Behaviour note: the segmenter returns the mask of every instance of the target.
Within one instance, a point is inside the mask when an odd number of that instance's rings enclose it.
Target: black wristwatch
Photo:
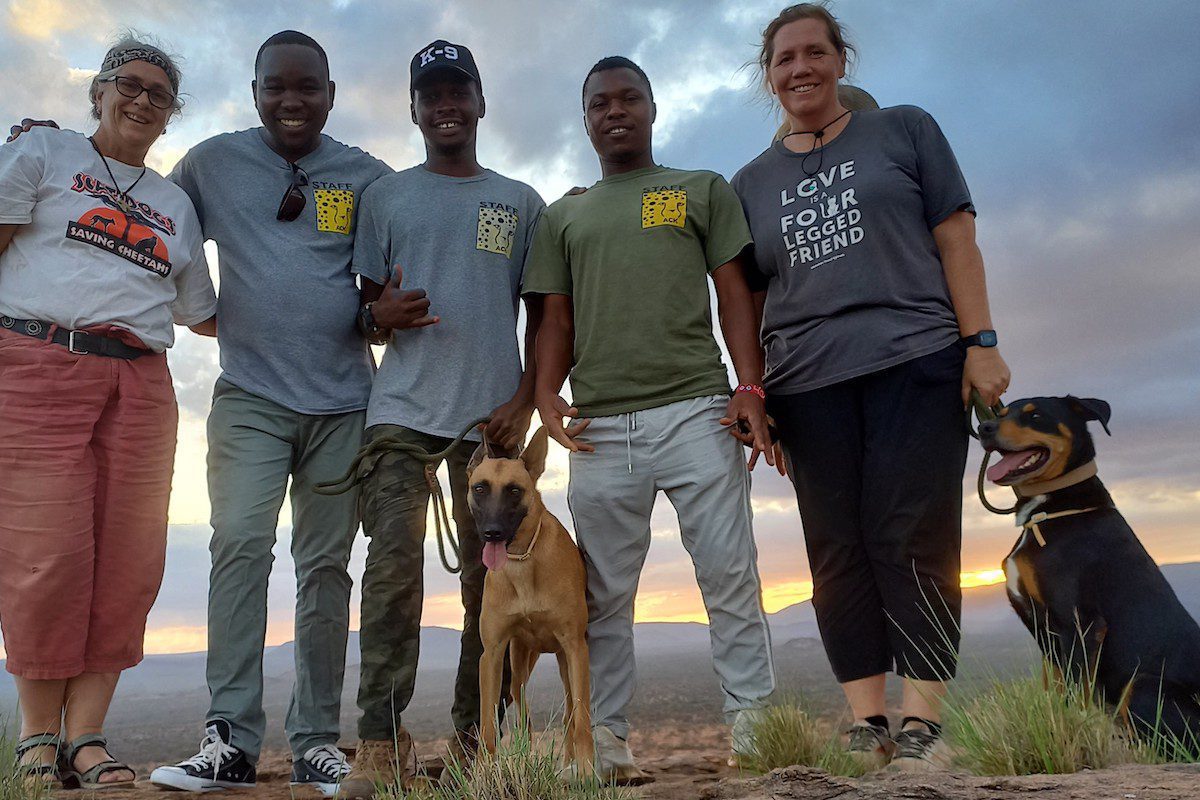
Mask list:
[[[383,339],[383,331],[376,323],[372,310],[373,302],[368,302],[361,307],[358,313],[356,322],[359,329],[363,336],[373,343],[380,343]]]
[[[968,348],[972,346],[979,346],[987,348],[996,347],[998,343],[997,333],[993,330],[982,330],[972,335],[961,337],[959,341],[964,348]]]

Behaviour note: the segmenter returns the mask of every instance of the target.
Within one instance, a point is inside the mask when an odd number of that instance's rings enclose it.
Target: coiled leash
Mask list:
[[[985,489],[986,470],[992,453],[985,450],[977,481],[977,492],[983,506],[992,513],[1004,515],[1014,513],[1017,508],[1017,504],[1005,509],[993,505],[986,496]],[[1003,406],[999,403],[990,407],[984,404],[977,390],[972,389],[971,396],[971,403],[976,418],[980,423],[995,420]],[[966,420],[967,429],[970,435],[978,441],[979,437],[977,430],[972,427],[969,413]]]
[[[383,436],[370,442],[359,449],[347,472],[340,479],[316,484],[312,490],[318,494],[329,496],[345,493],[370,475],[378,463],[378,457],[373,461],[370,468],[359,475],[360,468],[364,461],[386,453],[403,452],[424,463],[424,476],[434,502],[434,516],[437,546],[442,565],[451,575],[462,572],[462,559],[460,542],[452,529],[443,491],[436,474],[438,464],[460,445],[466,436],[478,426],[492,421],[490,416],[474,420],[443,450],[431,454],[416,444],[403,441],[396,435]],[[447,556],[447,545],[453,554],[456,563],[452,565]]]

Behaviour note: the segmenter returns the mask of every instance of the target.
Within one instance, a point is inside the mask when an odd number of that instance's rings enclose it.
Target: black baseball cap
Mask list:
[[[420,82],[431,74],[444,69],[454,70],[474,80],[482,91],[482,86],[479,72],[472,54],[468,48],[462,45],[453,44],[445,40],[439,39],[424,47],[414,55],[410,63],[410,95],[414,93]]]

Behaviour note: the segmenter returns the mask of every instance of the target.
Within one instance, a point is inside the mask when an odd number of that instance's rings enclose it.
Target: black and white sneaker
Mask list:
[[[241,750],[231,744],[231,726],[223,718],[206,721],[206,737],[201,743],[199,752],[195,756],[173,765],[157,767],[150,775],[151,783],[161,788],[200,792],[228,789],[253,788],[256,784],[256,768]]]
[[[351,767],[342,751],[334,745],[329,744],[311,748],[304,753],[302,758],[293,762],[291,777],[291,786],[295,788],[311,787],[318,790],[327,797],[335,796],[341,783],[351,771]]]

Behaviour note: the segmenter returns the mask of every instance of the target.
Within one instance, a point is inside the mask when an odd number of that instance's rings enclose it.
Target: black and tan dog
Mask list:
[[[520,709],[526,683],[540,654],[556,654],[565,693],[565,759],[579,777],[593,775],[593,741],[591,732],[589,660],[585,635],[587,625],[586,574],[582,556],[562,524],[545,507],[535,484],[543,471],[548,448],[548,433],[543,427],[536,432],[524,452],[517,458],[493,457],[482,444],[468,466],[469,503],[484,547],[483,558],[487,570],[479,628],[484,648],[480,663],[482,743],[488,752],[495,753],[497,708],[500,698],[504,653],[508,649],[512,673],[511,688],[514,707]]]
[[[1074,680],[1089,681],[1110,701],[1119,702],[1135,730],[1147,739],[1164,730],[1186,743],[1200,740],[1200,626],[1193,620],[1119,511],[1096,473],[1094,445],[1086,422],[1098,421],[1107,433],[1111,407],[1103,400],[1068,397],[1029,397],[1010,403],[995,420],[980,425],[980,440],[985,449],[1003,457],[986,472],[989,481],[1014,488],[1018,496],[1017,521],[1023,532],[1004,563],[1010,602],[1051,662]]]

